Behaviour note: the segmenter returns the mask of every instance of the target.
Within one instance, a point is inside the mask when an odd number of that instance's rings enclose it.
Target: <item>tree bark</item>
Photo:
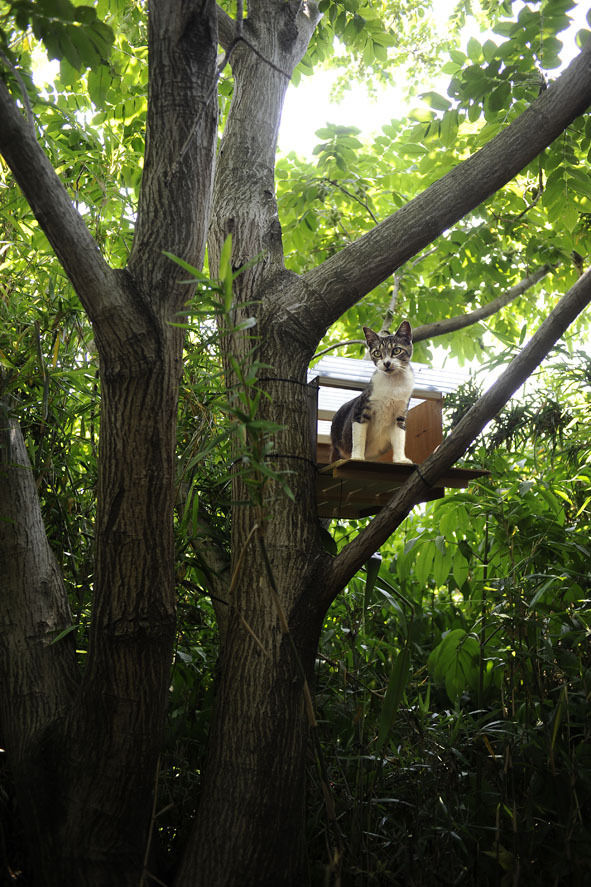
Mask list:
[[[295,3],[279,4],[268,1],[249,5],[249,17],[243,24],[244,38],[230,55],[236,87],[219,154],[209,244],[210,267],[215,272],[224,238],[232,234],[232,267],[236,271],[254,259],[258,260],[235,280],[233,321],[248,315],[256,316],[255,338],[242,333],[223,339],[224,360],[230,392],[236,381],[231,360],[250,366],[256,359],[263,364],[257,384],[264,392],[256,418],[280,425],[264,463],[285,478],[294,495],[290,500],[278,479],[260,478],[253,488],[237,469],[233,487],[232,546],[232,576],[236,577],[226,593],[231,609],[220,658],[221,674],[208,746],[208,759],[196,822],[177,882],[182,887],[301,885],[308,881],[304,833],[304,775],[308,732],[304,698],[304,674],[310,679],[322,616],[317,607],[301,608],[302,594],[324,558],[315,513],[314,477],[309,426],[306,373],[309,351],[301,348],[301,336],[292,336],[291,324],[278,323],[278,294],[291,286],[294,277],[284,269],[280,227],[274,193],[275,142],[285,93],[293,68],[305,51],[317,19],[316,8]],[[281,629],[283,615],[287,621],[291,637]]]
[[[42,798],[53,797],[41,815],[29,817],[26,805],[21,811],[33,863],[29,881],[45,885],[138,885],[142,871],[157,760],[162,740],[175,630],[174,549],[172,527],[175,484],[176,415],[183,346],[182,330],[173,325],[191,293],[182,281],[186,274],[162,252],[167,249],[197,266],[202,261],[210,208],[217,120],[216,69],[217,34],[215,3],[178,0],[174,3],[151,0],[149,22],[150,88],[146,156],[135,239],[128,269],[119,272],[109,268],[4,85],[0,83],[1,148],[91,318],[100,359],[101,421],[97,502],[95,575],[90,641],[85,671],[76,690],[65,696],[56,656],[71,647],[65,639],[50,650],[44,678],[58,701],[46,703],[41,694],[30,695],[21,728],[25,737],[41,733],[40,721],[53,739],[51,754],[38,755],[33,769],[29,753],[18,776],[25,786],[35,782]],[[7,651],[13,650],[30,633],[41,642],[56,620],[31,631],[22,606],[23,587],[11,572],[7,594],[15,604],[2,628]],[[48,579],[56,588],[46,607],[62,616],[56,566]],[[40,518],[34,526],[36,548],[44,550]],[[0,701],[4,713],[12,702],[1,681]],[[18,741],[11,742],[11,765],[18,767]],[[13,484],[5,491],[12,509],[17,491]]]
[[[210,266],[215,274],[223,240],[233,235],[232,270],[245,269],[235,281],[233,321],[254,314],[256,339],[240,333],[224,340],[223,351],[229,390],[235,383],[231,359],[247,366],[258,360],[266,367],[259,372],[259,385],[269,398],[262,397],[257,418],[270,419],[284,427],[274,435],[273,468],[292,471],[288,478],[294,497],[288,500],[277,481],[262,482],[260,503],[253,503],[241,475],[235,479],[232,533],[232,582],[228,594],[232,612],[221,655],[221,675],[210,734],[207,766],[196,822],[178,878],[177,887],[306,884],[302,790],[308,724],[304,715],[304,687],[268,587],[264,560],[253,542],[259,530],[264,535],[279,595],[305,675],[309,675],[324,614],[346,572],[344,557],[334,572],[320,542],[314,502],[314,472],[310,453],[305,376],[307,364],[328,324],[430,240],[509,179],[563,128],[550,122],[536,141],[525,135],[540,109],[478,155],[476,162],[461,165],[405,209],[301,279],[285,269],[273,182],[275,141],[286,84],[296,58],[275,35],[296,32],[300,19],[292,7],[265,2],[251,7],[243,28],[248,42],[237,45],[231,56],[236,87],[219,154],[209,246]],[[585,67],[586,82],[561,118],[570,120],[591,101],[591,80],[587,62],[569,75],[573,81]],[[555,102],[568,91],[564,84],[555,91]],[[358,569],[361,546],[350,555]]]
[[[75,655],[73,634],[59,635],[72,627],[69,605],[60,571],[45,534],[35,481],[19,425],[9,414],[7,404],[0,402],[0,672],[2,679],[0,698],[0,734],[12,767],[21,817],[29,824],[34,838],[31,842],[31,869],[38,872],[49,871],[60,851],[54,830],[43,827],[55,814],[61,794],[59,774],[49,772],[58,759],[60,727],[77,693],[79,678]]]

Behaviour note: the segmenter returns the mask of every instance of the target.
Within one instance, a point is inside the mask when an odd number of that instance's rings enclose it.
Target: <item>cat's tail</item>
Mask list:
[[[329,465],[336,461],[344,459],[350,458],[350,456],[344,454],[333,444],[331,451],[329,461]]]

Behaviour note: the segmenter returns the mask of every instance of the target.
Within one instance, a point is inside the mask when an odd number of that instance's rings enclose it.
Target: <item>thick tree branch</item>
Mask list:
[[[303,282],[308,292],[300,311],[308,323],[312,311],[319,332],[335,321],[364,295],[388,277],[397,268],[510,180],[572,123],[591,104],[591,41],[554,83],[538,97],[524,113],[479,151],[460,164],[416,198],[354,243],[349,245],[303,276]]]
[[[546,265],[525,278],[517,284],[509,289],[502,295],[472,311],[465,314],[418,326],[413,328],[413,341],[417,342],[433,338],[465,328],[495,314],[512,301],[525,293],[528,289],[536,284],[552,270],[552,266]]]
[[[100,254],[97,245],[40,145],[28,120],[19,110],[4,82],[0,79],[0,150],[48,239],[78,294],[91,320],[110,309],[116,276]]]
[[[202,266],[210,207],[217,126],[217,17],[215,3],[211,0],[199,3],[194,0],[151,0],[149,22],[149,92],[145,158],[134,243],[128,266],[142,294],[156,306],[165,305],[177,310],[188,298],[187,287],[179,282],[187,276],[162,253],[167,250],[198,267]]]
[[[237,36],[237,22],[228,15],[220,6],[216,6],[217,23],[219,43],[227,53],[235,41]]]
[[[415,471],[364,531],[345,547],[331,563],[323,594],[323,602],[327,607],[349,580],[396,529],[425,492],[436,486],[438,480],[458,459],[486,425],[499,411],[542,361],[569,326],[591,301],[591,271],[587,271],[560,301],[529,342],[496,382],[476,403],[434,453]]]

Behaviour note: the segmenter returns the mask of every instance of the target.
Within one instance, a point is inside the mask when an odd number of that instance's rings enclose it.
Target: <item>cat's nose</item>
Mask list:
[[[384,360],[383,362],[383,366],[387,369],[389,369],[391,365],[391,361],[389,360]]]

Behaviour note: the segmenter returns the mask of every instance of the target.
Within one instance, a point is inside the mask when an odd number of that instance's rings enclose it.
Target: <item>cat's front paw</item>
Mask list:
[[[364,453],[360,452],[352,452],[351,455],[351,459],[354,460],[364,460],[365,458]]]
[[[396,464],[414,464],[412,460],[405,456],[399,456],[393,458],[393,463]]]

